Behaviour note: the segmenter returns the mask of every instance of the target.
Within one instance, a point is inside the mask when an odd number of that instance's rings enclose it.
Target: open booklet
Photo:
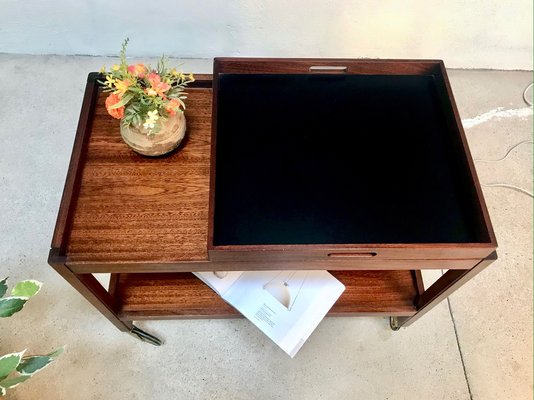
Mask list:
[[[229,271],[199,272],[194,274],[239,311],[293,358],[298,351],[345,289],[344,285],[326,271],[308,270],[292,271]]]

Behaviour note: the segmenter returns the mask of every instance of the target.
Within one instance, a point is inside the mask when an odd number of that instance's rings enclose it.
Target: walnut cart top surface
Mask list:
[[[313,60],[313,64],[348,64],[347,75],[309,73],[311,60],[273,61],[250,60],[232,61],[221,59],[213,77],[202,75],[187,91],[187,137],[179,150],[161,158],[146,158],[135,153],[124,144],[119,133],[119,121],[108,116],[95,72],[89,77],[69,171],[52,244],[52,253],[69,263],[209,263],[212,255],[249,246],[267,246],[260,251],[301,249],[307,245],[329,249],[383,249],[384,257],[414,258],[414,248],[426,250],[425,257],[474,258],[491,253],[496,243],[442,63],[432,61]],[[280,108],[279,119],[266,120],[265,110],[276,103]],[[314,93],[320,113],[305,120],[306,109],[315,105]],[[382,256],[382,250],[373,250],[372,255]],[[282,210],[277,219],[274,210]],[[217,122],[212,133],[212,119]]]

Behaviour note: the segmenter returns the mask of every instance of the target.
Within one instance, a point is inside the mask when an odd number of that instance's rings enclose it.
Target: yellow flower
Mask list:
[[[105,81],[106,86],[112,88],[115,82],[115,79],[110,75],[106,75],[106,83]]]
[[[195,79],[192,73],[190,73],[189,75],[189,79],[192,83],[193,81],[194,83]]]
[[[105,65],[103,65],[100,70],[99,72],[101,73],[105,73],[106,69]]]
[[[121,95],[125,93],[128,89],[128,88],[131,84],[131,82],[127,79],[123,80],[117,80],[115,81],[115,85],[116,91],[113,93],[118,94],[120,93]]]
[[[120,69],[119,65],[116,64],[112,66],[112,68],[114,71],[118,71]]]
[[[148,88],[150,89],[147,89],[147,95],[150,96],[157,96],[157,91],[152,88]]]
[[[175,69],[177,68],[174,68],[170,71],[171,75],[176,76],[178,76],[180,73]]]

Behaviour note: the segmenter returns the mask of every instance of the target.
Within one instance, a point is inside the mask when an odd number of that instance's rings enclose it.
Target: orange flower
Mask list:
[[[118,94],[112,93],[106,98],[105,103],[106,108],[109,114],[114,118],[118,119],[122,119],[124,115],[124,111],[125,107],[123,106],[113,109],[110,108],[119,102],[121,98]]]
[[[147,78],[152,88],[146,89],[146,93],[150,96],[154,96],[158,95],[165,99],[166,97],[164,93],[172,87],[170,85],[164,82],[161,82],[161,77],[157,73],[151,72]]]
[[[171,99],[168,103],[166,109],[167,113],[172,116],[176,115],[176,111],[180,108],[180,104],[177,100],[173,99]]]
[[[154,87],[161,83],[161,78],[157,73],[153,72],[149,74],[147,78],[152,87]]]
[[[136,77],[138,77],[142,79],[144,78],[147,71],[146,65],[142,64],[135,64],[137,65],[132,65],[128,66],[127,71],[132,75]]]

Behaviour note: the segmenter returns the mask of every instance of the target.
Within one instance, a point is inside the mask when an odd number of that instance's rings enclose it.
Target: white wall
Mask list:
[[[384,1],[280,0],[264,1],[242,0],[143,0],[98,0],[72,1],[66,0],[42,1],[0,0],[0,53],[116,55],[124,37],[129,36],[131,40],[129,55],[152,56],[164,53],[176,57],[209,58],[216,56],[342,57],[401,58],[442,58],[448,67],[511,69],[532,69],[532,19],[533,13],[532,0],[424,0]]]

